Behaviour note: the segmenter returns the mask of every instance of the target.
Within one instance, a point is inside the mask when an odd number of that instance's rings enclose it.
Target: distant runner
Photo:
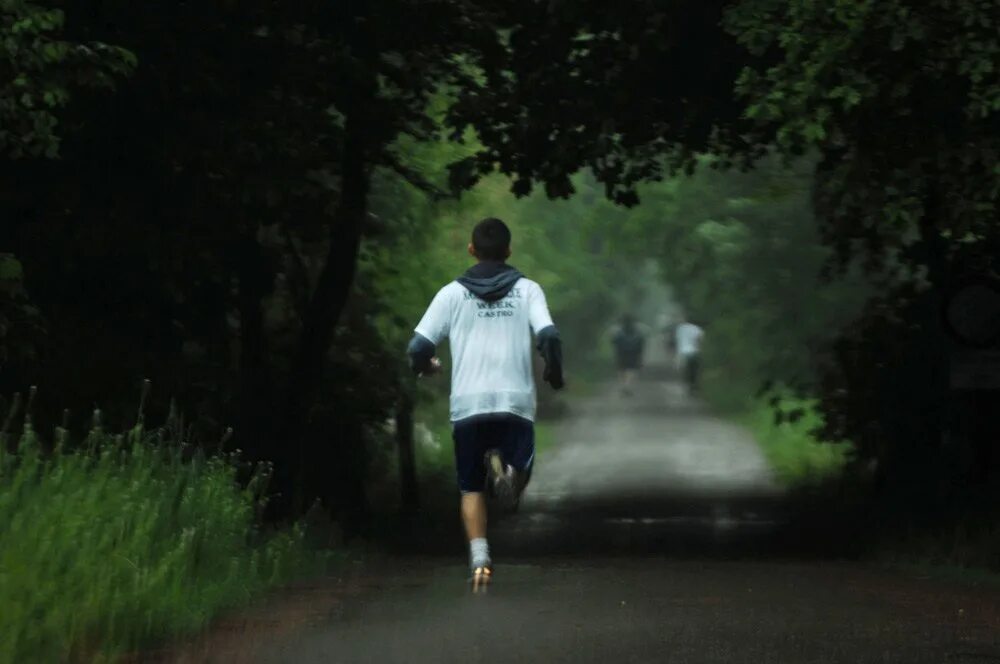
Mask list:
[[[441,366],[435,355],[437,345],[447,337],[450,341],[452,364],[450,407],[458,482],[461,493],[460,510],[469,543],[473,586],[478,587],[489,582],[494,572],[487,537],[487,507],[485,491],[489,490],[502,509],[515,509],[531,474],[534,456],[534,427],[536,393],[532,368],[532,332],[545,362],[543,377],[555,390],[563,387],[561,342],[540,286],[506,263],[510,255],[511,232],[500,219],[487,218],[474,228],[468,250],[479,262],[438,292],[417,327],[408,348],[411,366],[417,374],[435,374]]]
[[[639,329],[632,314],[625,314],[622,319],[621,323],[612,340],[615,351],[621,389],[623,395],[630,396],[637,371],[641,368],[645,342],[645,337]]]
[[[688,321],[686,317],[676,328],[676,345],[679,367],[684,377],[685,383],[690,393],[696,393],[699,387],[700,361],[701,344],[704,337],[704,332],[701,327]]]

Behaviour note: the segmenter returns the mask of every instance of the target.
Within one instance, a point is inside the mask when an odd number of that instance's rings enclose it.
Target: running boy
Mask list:
[[[634,318],[631,314],[625,314],[612,340],[615,349],[616,361],[618,366],[621,391],[624,396],[631,396],[637,372],[642,367],[642,360],[645,344],[645,337],[639,329]]]
[[[561,343],[540,286],[506,263],[510,255],[511,233],[500,219],[488,218],[475,225],[468,251],[479,263],[438,292],[417,327],[408,348],[411,366],[417,374],[435,374],[441,366],[435,355],[437,345],[447,337],[450,341],[452,372],[450,407],[458,482],[461,493],[460,510],[469,545],[473,584],[487,583],[493,572],[487,537],[487,509],[485,491],[490,489],[502,508],[513,509],[530,476],[534,455],[534,427],[536,397],[531,358],[532,332],[545,362],[544,380],[557,390],[563,387]]]
[[[699,387],[700,361],[701,346],[704,338],[704,332],[702,328],[688,320],[686,315],[675,331],[676,339],[677,355],[680,367],[683,373],[685,383],[690,394],[696,393]]]

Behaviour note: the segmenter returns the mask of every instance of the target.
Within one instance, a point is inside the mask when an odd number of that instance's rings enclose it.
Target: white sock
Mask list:
[[[475,538],[470,541],[470,559],[472,568],[488,566],[491,562],[488,542],[486,538]]]

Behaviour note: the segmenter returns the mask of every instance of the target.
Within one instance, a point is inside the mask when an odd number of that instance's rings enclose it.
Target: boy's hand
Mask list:
[[[440,360],[436,357],[432,357],[429,364],[428,368],[423,372],[423,375],[431,376],[440,373],[442,365]]]
[[[556,390],[562,390],[565,386],[564,374],[560,373],[559,375],[552,375],[553,373],[547,367],[543,373],[543,380],[551,385],[551,387]]]

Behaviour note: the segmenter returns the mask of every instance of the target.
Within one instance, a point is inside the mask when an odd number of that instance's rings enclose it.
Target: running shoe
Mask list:
[[[493,571],[492,566],[487,565],[485,566],[477,567],[472,570],[470,581],[473,591],[484,590],[492,581]]]
[[[501,509],[508,511],[515,509],[519,501],[518,482],[517,474],[512,466],[504,464],[498,451],[490,450],[487,454],[488,481],[492,495]]]

